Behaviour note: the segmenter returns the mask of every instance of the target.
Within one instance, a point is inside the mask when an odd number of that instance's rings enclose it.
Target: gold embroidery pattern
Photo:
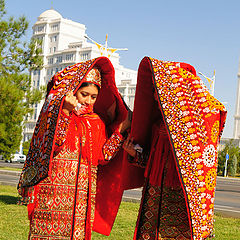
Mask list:
[[[214,144],[215,142],[216,144],[219,134],[219,121],[215,121],[212,128],[211,133],[211,138]]]
[[[181,68],[175,62],[170,62],[160,61],[156,59],[149,58],[153,70],[154,80],[159,96],[160,103],[170,135],[172,143],[179,169],[185,189],[189,208],[191,216],[191,221],[194,239],[203,239],[210,235],[213,228],[213,211],[214,193],[216,181],[210,184],[210,179],[214,179],[216,170],[217,160],[217,143],[212,144],[212,138],[211,129],[208,129],[205,123],[207,118],[209,122],[212,116],[219,114],[226,111],[224,107],[218,100],[211,96],[200,78]],[[206,149],[205,156],[210,156],[212,160],[208,161],[204,160],[203,149]],[[204,168],[212,166],[213,170],[210,172]],[[222,131],[225,122],[221,122],[221,129]],[[215,139],[217,134],[215,130]],[[218,130],[220,136],[221,134]]]

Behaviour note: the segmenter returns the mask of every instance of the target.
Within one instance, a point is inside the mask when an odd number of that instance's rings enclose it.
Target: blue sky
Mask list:
[[[120,52],[120,63],[126,67],[136,70],[141,60],[144,56],[148,56],[163,60],[176,61],[181,61],[189,63],[195,67],[197,71],[211,77],[215,68],[216,72],[215,97],[223,102],[227,102],[228,116],[226,125],[223,136],[226,137],[232,137],[234,120],[238,69],[239,64],[240,46],[240,0],[234,0],[225,1],[219,0],[204,0],[200,1],[178,0],[165,1],[159,0],[139,1],[133,0],[123,0],[119,1],[109,0],[102,1],[58,0],[51,1],[47,0],[36,1],[30,0],[6,0],[6,9],[9,16],[20,16],[25,15],[31,24],[28,32],[26,38],[30,38],[31,34],[31,26],[36,22],[38,15],[52,7],[62,15],[63,17],[86,25],[87,29],[86,33],[97,42],[104,43],[106,32],[109,36],[108,41],[109,46],[120,48],[125,47],[129,49],[127,52]]]

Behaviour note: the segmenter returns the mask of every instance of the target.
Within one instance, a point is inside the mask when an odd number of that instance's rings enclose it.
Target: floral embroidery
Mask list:
[[[216,185],[216,178],[217,174],[215,169],[210,169],[212,170],[209,170],[206,176],[205,180],[207,189],[211,191],[214,190],[214,189]]]
[[[105,160],[109,161],[110,160],[113,158],[121,147],[124,139],[123,140],[123,136],[117,131],[112,134],[112,135],[107,141],[104,145],[103,148],[103,152]]]
[[[209,94],[208,90],[199,77],[184,69],[179,67],[180,65],[173,62],[161,61],[149,57],[149,62],[153,70],[153,80],[159,95],[159,102],[170,137],[178,165],[179,171],[181,175],[187,198],[191,219],[191,224],[193,235],[193,239],[203,239],[210,235],[213,228],[213,204],[216,181],[217,153],[217,140],[222,132],[226,117],[226,112],[225,108],[219,101]],[[219,124],[210,122],[216,116],[221,117]],[[209,123],[214,128],[209,128]],[[212,169],[207,169],[212,166]]]
[[[215,165],[216,161],[216,153],[217,155],[215,147],[213,145],[209,145],[204,149],[203,154],[203,162],[205,165],[205,166],[209,167],[213,167]]]
[[[212,128],[211,133],[211,138],[214,144],[215,143],[216,143],[217,140],[219,135],[219,121],[215,121]]]

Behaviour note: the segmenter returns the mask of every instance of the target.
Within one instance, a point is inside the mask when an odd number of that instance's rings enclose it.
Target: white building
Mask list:
[[[82,24],[64,18],[56,11],[52,9],[44,12],[39,16],[37,21],[33,26],[33,38],[41,39],[43,43],[43,69],[39,70],[31,71],[32,87],[37,88],[48,83],[48,82],[55,73],[74,63],[81,62],[101,56],[101,53],[97,46],[93,43],[88,42],[85,37],[86,31],[86,26]],[[125,68],[119,63],[119,54],[115,52],[109,57],[115,69],[115,75],[116,83],[120,90],[126,102],[132,110],[133,107],[133,98],[135,91],[135,87],[137,76],[137,72],[133,70]],[[36,121],[43,105],[43,100],[41,103],[34,106],[34,112],[25,125],[23,141],[26,141],[32,137]],[[128,89],[123,91],[124,88]]]
[[[237,95],[236,104],[234,120],[234,127],[233,138],[236,139],[240,139],[240,65],[239,67],[238,78]]]

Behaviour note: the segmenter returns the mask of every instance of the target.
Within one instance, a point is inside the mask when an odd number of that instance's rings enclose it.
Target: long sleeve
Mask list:
[[[103,147],[103,153],[105,161],[110,161],[116,154],[120,149],[122,146],[124,139],[123,137],[117,129],[105,143]]]
[[[100,145],[102,146],[101,152],[99,158],[99,164],[103,165],[108,163],[118,152],[121,149],[124,139],[123,137],[117,129],[108,139],[106,136],[106,129],[104,124],[103,123],[100,125],[101,133],[99,144]]]

